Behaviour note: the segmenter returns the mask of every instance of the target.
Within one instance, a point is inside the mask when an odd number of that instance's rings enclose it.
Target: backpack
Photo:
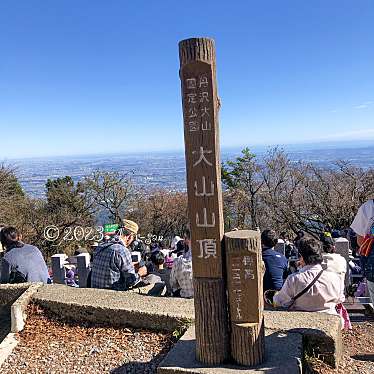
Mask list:
[[[10,272],[9,278],[9,282],[10,284],[25,283],[27,282],[27,276],[26,276],[21,272],[17,269],[19,268],[15,266],[12,266]]]

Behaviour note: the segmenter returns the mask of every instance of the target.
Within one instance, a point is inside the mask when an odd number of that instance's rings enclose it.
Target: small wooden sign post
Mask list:
[[[196,347],[197,359],[207,364],[219,364],[225,361],[229,355],[229,348],[227,322],[227,304],[225,287],[223,275],[223,263],[221,246],[224,232],[221,179],[219,136],[218,122],[219,100],[217,94],[215,53],[214,40],[205,38],[193,38],[179,42],[180,70],[183,110],[189,217],[191,228],[191,245],[193,261],[195,313]]]
[[[260,232],[251,230],[242,230],[230,232],[225,234],[225,243],[228,293],[230,309],[231,330],[230,342],[231,356],[235,362],[242,365],[251,366],[257,365],[263,362],[264,358],[264,334],[263,311],[263,271]]]

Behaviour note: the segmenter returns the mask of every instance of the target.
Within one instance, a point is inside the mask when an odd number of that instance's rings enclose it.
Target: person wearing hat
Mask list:
[[[139,227],[134,221],[124,219],[121,226],[117,231],[115,236],[109,241],[97,247],[93,254],[91,281],[91,288],[98,288],[120,290],[127,290],[139,282],[141,277],[146,276],[147,272],[146,267],[132,262],[131,253],[129,247],[136,237]]]

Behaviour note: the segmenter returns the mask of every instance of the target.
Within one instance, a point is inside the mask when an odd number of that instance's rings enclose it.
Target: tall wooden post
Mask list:
[[[230,309],[231,331],[230,341],[231,357],[239,364],[249,366],[260,364],[264,359],[264,333],[263,310],[263,271],[260,232],[251,230],[242,230],[230,232],[225,234],[225,242],[227,273],[228,291]]]
[[[225,361],[229,355],[226,294],[223,273],[223,262],[221,245],[224,231],[221,180],[218,116],[219,106],[219,100],[217,95],[215,49],[213,40],[205,38],[193,38],[179,42],[180,69],[184,122],[185,148],[189,215],[191,229],[191,245],[193,258],[196,344],[197,359],[207,364],[219,364]]]

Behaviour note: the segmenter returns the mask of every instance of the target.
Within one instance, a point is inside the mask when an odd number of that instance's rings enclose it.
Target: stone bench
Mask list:
[[[69,287],[62,285],[48,285],[42,287],[33,297],[34,302],[57,315],[63,316],[72,321],[82,322],[86,321],[99,324],[109,324],[113,326],[127,326],[137,328],[144,328],[156,330],[174,331],[182,326],[191,324],[194,318],[194,313],[193,300],[187,299],[156,297],[141,295],[135,292],[122,292],[107,290],[86,288],[82,289]]]
[[[267,330],[278,331],[301,334],[303,341],[303,355],[307,355],[311,357],[316,357],[333,367],[337,367],[342,356],[342,345],[341,320],[339,316],[331,315],[324,313],[269,311],[265,311],[265,325]]]
[[[141,295],[135,292],[120,292],[108,290],[71,288],[63,285],[42,285],[32,296],[33,302],[57,315],[73,321],[86,322],[116,326],[127,326],[137,328],[145,328],[155,330],[182,331],[194,322],[194,307],[193,300],[176,298],[152,297]],[[335,368],[338,364],[342,353],[341,325],[340,318],[324,313],[265,311],[264,316],[267,336],[273,336],[273,338],[282,334],[292,340],[293,335],[302,342],[302,356],[306,354],[313,357],[317,357]],[[11,302],[18,293],[22,294],[26,286],[0,286],[0,300]],[[28,302],[22,302],[23,308]]]
[[[21,296],[23,292],[27,290],[31,284],[32,283],[22,283],[20,284],[0,284],[0,305],[4,305],[3,306],[7,305],[9,306],[14,302]]]
[[[0,367],[16,346],[18,342],[15,336],[15,332],[22,330],[27,317],[26,312],[27,306],[33,295],[41,284],[21,283],[23,284],[4,284],[0,285]]]
[[[138,328],[144,328],[173,331],[194,322],[194,309],[193,300],[175,298],[149,297],[135,293],[93,289],[82,289],[72,288],[60,285],[42,286],[34,296],[35,302],[57,314],[76,321],[87,321],[118,326],[128,326]],[[338,364],[342,353],[341,322],[339,317],[322,313],[264,311],[266,329],[271,333],[281,332],[302,335],[303,353],[319,358],[335,368]]]

